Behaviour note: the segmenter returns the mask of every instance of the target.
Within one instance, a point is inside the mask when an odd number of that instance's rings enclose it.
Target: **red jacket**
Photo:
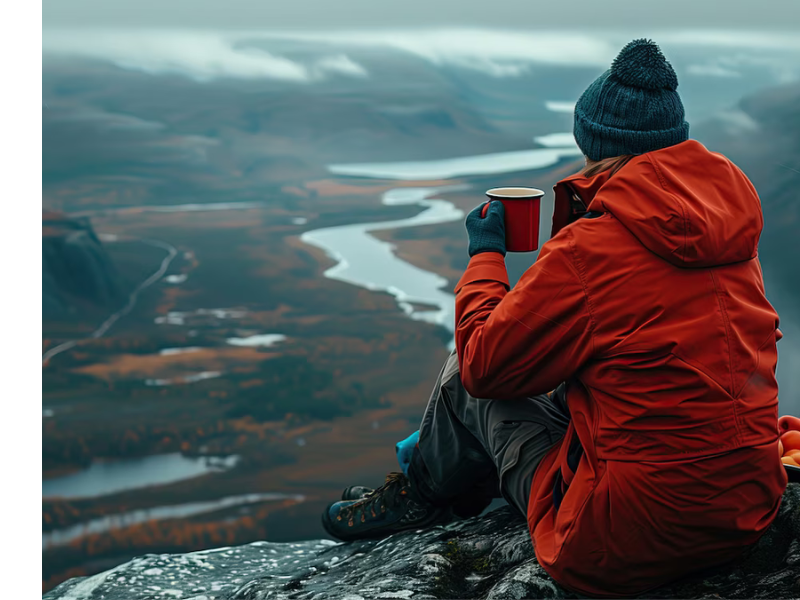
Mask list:
[[[693,140],[635,157],[612,177],[609,170],[590,179],[576,174],[556,184],[552,237],[511,292],[502,255],[493,252],[474,256],[456,288],[456,343],[463,385],[475,397],[513,399],[545,393],[566,380],[571,423],[564,438],[551,449],[534,473],[527,519],[538,561],[559,583],[576,592],[595,597],[639,594],[694,571],[732,560],[762,535],[775,517],[788,479],[778,457],[776,365],[779,318],[766,298],[756,249],[763,223],[759,198],[747,177],[727,159]],[[573,192],[586,204],[592,218],[571,219],[570,203]]]

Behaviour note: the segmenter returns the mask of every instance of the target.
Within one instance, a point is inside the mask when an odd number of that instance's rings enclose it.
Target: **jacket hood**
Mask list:
[[[570,204],[573,190],[590,211],[609,212],[649,250],[678,267],[693,268],[717,266],[751,259],[756,256],[758,243],[763,224],[760,200],[751,182],[733,163],[721,154],[712,152],[695,140],[688,140],[679,144],[634,157],[612,177],[609,170],[590,178],[574,175],[555,185],[556,201],[553,223],[553,235],[570,221]]]

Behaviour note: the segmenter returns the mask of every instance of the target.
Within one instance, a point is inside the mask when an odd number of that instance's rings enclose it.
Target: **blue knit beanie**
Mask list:
[[[588,87],[577,102],[574,117],[574,136],[579,147],[586,156],[595,161],[625,154],[640,154],[680,143],[688,139],[689,124],[684,120],[684,108],[677,91],[678,82],[675,72],[653,40],[637,39],[627,44],[613,62],[612,66]]]

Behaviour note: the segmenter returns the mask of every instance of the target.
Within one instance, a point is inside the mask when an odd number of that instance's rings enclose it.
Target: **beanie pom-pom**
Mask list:
[[[645,39],[638,39],[630,42],[622,49],[612,64],[611,69],[611,75],[620,82],[628,86],[654,90],[657,89],[676,90],[678,85],[676,73],[655,42]]]

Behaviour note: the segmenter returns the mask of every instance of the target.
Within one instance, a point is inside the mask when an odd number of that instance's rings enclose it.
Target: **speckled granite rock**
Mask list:
[[[537,563],[524,522],[506,506],[489,514],[440,527],[394,536],[380,541],[340,543],[324,540],[280,544],[264,542],[179,555],[151,555],[140,557],[99,575],[67,581],[44,596],[44,600],[214,600],[321,599],[364,600],[368,599],[483,598],[494,600],[528,598],[576,598],[557,585]],[[745,560],[648,593],[648,598],[800,598],[800,484],[789,484],[779,517]]]

